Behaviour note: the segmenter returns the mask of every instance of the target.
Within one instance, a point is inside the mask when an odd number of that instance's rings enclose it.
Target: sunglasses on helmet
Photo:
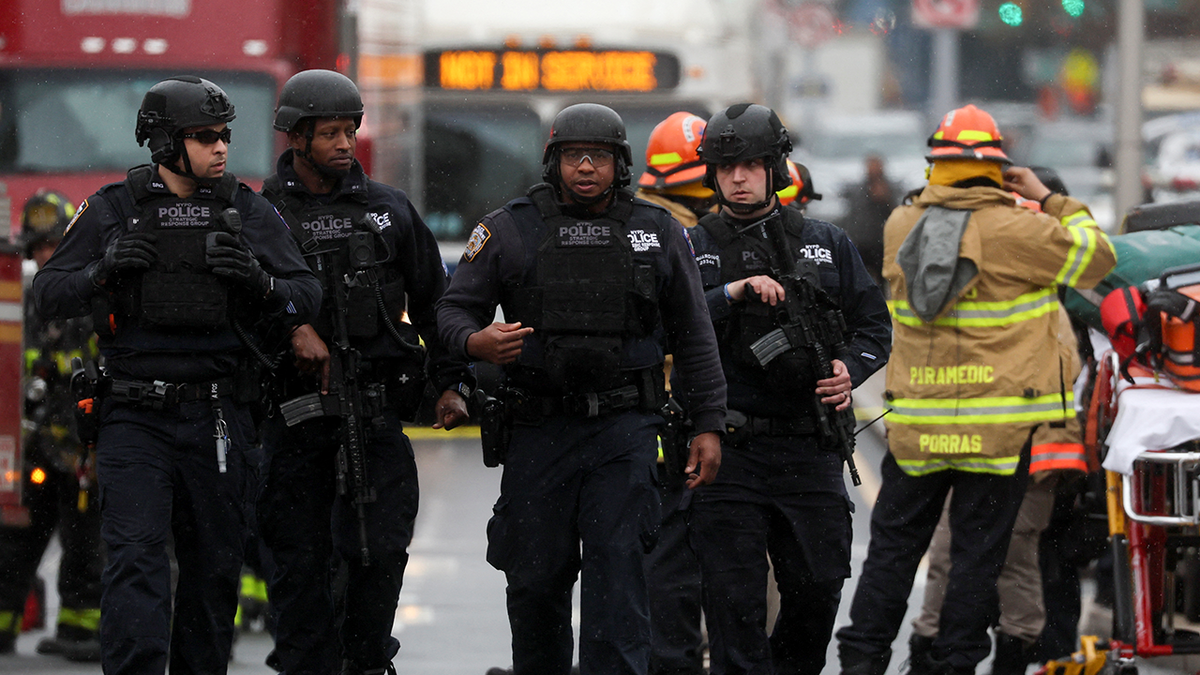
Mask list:
[[[231,141],[232,132],[230,127],[226,127],[225,129],[218,131],[211,129],[204,129],[197,131],[182,134],[182,138],[187,139],[191,138],[196,140],[203,145],[210,145],[214,144],[219,140],[223,141],[228,145]]]

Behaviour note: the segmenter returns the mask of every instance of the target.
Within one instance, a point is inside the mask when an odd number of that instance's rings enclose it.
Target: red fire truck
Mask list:
[[[218,83],[230,96],[238,112],[228,167],[234,174],[253,183],[269,175],[283,139],[270,124],[277,92],[287,78],[301,69],[338,66],[344,0],[3,0],[0,4],[0,227],[0,240],[19,231],[21,210],[28,197],[41,187],[62,191],[77,204],[104,184],[123,179],[127,168],[150,161],[148,150],[134,143],[135,115],[146,89],[170,75],[196,74]],[[21,260],[11,252],[0,252],[0,522],[20,522],[20,440]]]
[[[133,142],[136,111],[146,90],[158,80],[175,74],[196,74],[211,79],[227,91],[238,110],[228,168],[241,178],[262,179],[271,172],[279,141],[270,124],[277,90],[291,74],[308,67],[334,68],[337,61],[342,0],[272,0],[249,2],[230,0],[6,0],[0,3],[0,194],[7,194],[12,231],[19,229],[19,213],[26,199],[39,188],[59,189],[77,203],[106,183],[122,179],[128,167],[149,161],[148,151]]]

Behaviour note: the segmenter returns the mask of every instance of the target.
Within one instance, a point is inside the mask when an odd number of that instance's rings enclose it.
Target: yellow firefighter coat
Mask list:
[[[997,188],[929,185],[910,204],[896,208],[885,225],[884,277],[890,283],[894,336],[892,357],[887,372],[887,397],[893,410],[887,417],[889,447],[900,467],[911,476],[949,469],[1011,475],[1019,463],[1021,450],[1034,427],[1074,417],[1070,375],[1064,371],[1059,344],[1058,284],[1090,289],[1115,266],[1114,248],[1081,202],[1058,194],[1047,198],[1043,215],[1016,205],[1012,194]],[[922,320],[909,301],[909,287],[896,255],[924,212],[932,206],[971,212],[961,235],[957,256],[973,264],[977,271],[929,322]]]

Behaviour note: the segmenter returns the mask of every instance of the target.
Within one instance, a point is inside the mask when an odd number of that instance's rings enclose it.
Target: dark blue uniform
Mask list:
[[[169,665],[173,672],[225,673],[229,656],[246,524],[246,492],[254,477],[244,458],[255,438],[247,382],[235,382],[237,374],[248,372],[249,354],[229,323],[187,332],[151,328],[140,323],[138,308],[113,309],[102,319],[100,346],[113,387],[101,404],[97,459],[103,537],[108,549],[100,630],[105,673],[163,673]],[[286,326],[310,320],[320,300],[320,286],[304,263],[282,220],[267,202],[243,185],[237,185],[222,203],[210,188],[199,188],[193,198],[178,202],[222,206],[230,202],[241,216],[243,241],[276,284],[267,298],[246,298],[245,332],[252,341],[265,339],[265,323]],[[38,310],[48,318],[84,315],[104,296],[92,285],[86,267],[103,257],[107,246],[146,217],[126,182],[107,186],[84,202],[55,254],[33,280]],[[169,200],[173,197],[155,170],[131,170],[136,189],[150,200]],[[178,580],[173,597],[167,542],[172,541],[178,565]],[[223,456],[216,440],[219,419],[224,419],[228,438]],[[121,281],[111,277],[108,284],[120,288]]]
[[[689,231],[721,350],[722,363],[729,387],[728,408],[748,416],[755,431],[725,437],[721,470],[713,484],[697,489],[690,510],[691,538],[701,562],[704,591],[704,610],[710,638],[712,673],[820,673],[845,579],[850,575],[851,504],[845,488],[841,455],[821,444],[813,421],[812,394],[818,377],[812,369],[803,381],[783,383],[771,380],[770,372],[746,361],[745,340],[752,340],[744,314],[751,305],[727,301],[723,284],[770,271],[770,259],[760,227],[735,234],[751,222],[711,215]],[[838,303],[847,321],[846,349],[832,356],[845,363],[855,387],[887,362],[890,340],[890,321],[883,296],[863,266],[856,250],[843,232],[829,223],[809,219],[792,209],[780,209],[789,243],[797,262],[816,269],[820,287]],[[769,554],[781,596],[780,612],[769,641],[765,626]],[[715,229],[730,241],[723,248],[706,227]]]
[[[344,655],[361,669],[378,669],[388,664],[400,646],[391,634],[418,506],[418,477],[412,446],[402,430],[403,401],[423,393],[421,370],[426,370],[436,393],[474,384],[466,362],[451,359],[436,335],[434,304],[446,288],[446,274],[435,239],[402,191],[368,179],[357,162],[330,195],[315,195],[306,189],[292,167],[292,149],[279,158],[276,175],[265,182],[264,192],[289,222],[326,292],[316,331],[333,352],[334,293],[343,292],[336,266],[345,254],[342,248],[352,231],[366,232],[359,221],[366,215],[379,226],[376,273],[405,340],[416,345],[418,332],[428,351],[428,358],[403,351],[377,318],[351,331],[351,345],[364,359],[357,375],[360,391],[376,387],[390,402],[360,422],[365,432],[366,473],[377,497],[365,510],[369,565],[363,564],[353,490],[338,496],[335,463],[341,437],[341,418],[324,416],[287,427],[279,414],[270,420],[265,435],[265,481],[258,508],[258,520],[275,566],[269,596],[277,611],[275,658],[287,675],[336,672]],[[296,372],[288,359],[281,377],[284,401],[320,390],[319,379]],[[343,616],[335,616],[330,562],[334,552],[349,565]],[[411,325],[398,322],[406,294]]]
[[[539,248],[587,254],[632,245],[632,268],[640,271],[642,299],[654,307],[652,326],[641,332],[628,332],[596,359],[615,359],[620,366],[594,372],[600,393],[621,382],[639,382],[662,372],[663,350],[669,343],[679,381],[674,390],[691,414],[698,433],[720,430],[724,412],[724,383],[694,261],[680,225],[666,211],[618,191],[617,203],[604,214],[565,212],[567,220],[551,227],[531,198],[518,199],[482,219],[438,308],[439,330],[450,350],[465,356],[467,337],[491,323],[499,303],[508,321],[523,320],[534,327],[517,362],[504,367],[508,384],[528,395],[516,418],[497,502],[488,529],[488,561],[507,576],[508,611],[513,635],[514,672],[518,675],[564,675],[570,670],[572,651],[571,604],[573,584],[581,576],[581,625],[580,666],[582,673],[646,673],[651,649],[644,555],[653,542],[660,517],[656,486],[656,435],[662,420],[647,403],[648,388],[632,385],[640,393],[624,405],[586,407],[589,397],[569,395],[552,376],[555,349],[564,332],[542,330],[553,310],[578,311],[578,338],[601,312],[619,310],[628,289],[617,290],[606,302],[592,302],[590,308],[551,306],[549,276],[569,287],[573,272],[539,266]],[[608,268],[581,260],[574,277],[604,275]],[[618,209],[631,208],[623,225],[612,219]],[[584,354],[573,363],[586,368],[594,360]],[[568,401],[583,402],[583,408],[570,408]]]

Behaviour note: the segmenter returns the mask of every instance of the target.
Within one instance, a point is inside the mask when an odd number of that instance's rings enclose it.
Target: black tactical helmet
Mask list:
[[[603,105],[591,103],[581,103],[564,108],[554,119],[543,156],[543,181],[558,186],[559,172],[557,146],[569,142],[590,142],[614,145],[617,169],[615,173],[614,187],[627,187],[631,181],[632,152],[626,137],[625,126],[620,116],[613,110]]]
[[[20,244],[26,258],[32,258],[34,249],[42,244],[49,243],[56,244],[62,240],[67,226],[76,213],[76,208],[66,196],[56,191],[43,189],[36,192],[26,203],[22,212]]]
[[[354,119],[356,128],[360,126],[364,108],[359,91],[352,80],[338,72],[319,69],[313,69],[300,72],[290,78],[283,87],[275,113],[273,128],[282,132],[291,132],[300,120],[307,118],[342,117]]]
[[[763,157],[772,180],[770,193],[781,190],[791,185],[786,160],[792,149],[788,133],[773,110],[762,105],[743,103],[731,106],[725,110],[717,113],[709,120],[699,150],[701,159],[708,165],[703,185],[716,190],[716,166],[723,164],[729,164]]]
[[[211,81],[193,76],[176,76],[157,83],[145,94],[137,117],[136,138],[139,146],[149,143],[153,163],[170,165],[182,154],[183,144],[180,136],[185,129],[231,122],[236,117],[233,105],[224,91]]]

